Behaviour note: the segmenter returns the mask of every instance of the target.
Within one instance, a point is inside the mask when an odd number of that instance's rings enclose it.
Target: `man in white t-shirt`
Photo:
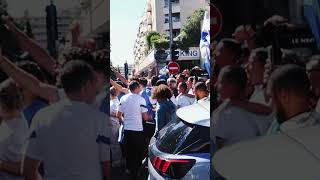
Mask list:
[[[229,145],[242,141],[247,140],[259,136],[265,135],[268,129],[272,119],[268,116],[259,116],[244,109],[239,107],[223,103],[222,102],[223,108],[218,107],[219,111],[215,111],[213,117],[213,133],[214,139],[218,149],[223,147]],[[222,70],[219,76],[218,83],[218,89],[219,97],[223,102],[229,99],[238,100],[245,99],[245,90],[247,82],[247,76],[245,70],[239,67],[226,66]]]
[[[179,82],[178,89],[179,94],[178,97],[176,98],[177,100],[177,109],[193,104],[195,102],[195,98],[188,97],[188,88],[186,83],[184,82],[180,83]]]
[[[24,173],[27,180],[36,180],[39,175],[37,171],[40,163],[43,162],[45,174],[43,179],[50,180],[66,179],[71,180],[83,180],[92,179],[101,180],[110,178],[110,132],[106,116],[91,105],[94,101],[97,93],[96,80],[94,72],[90,66],[83,62],[78,61],[74,61],[67,64],[62,71],[61,79],[61,83],[66,93],[67,97],[48,107],[43,109],[34,117],[34,121],[31,127],[31,131],[24,164]],[[77,77],[78,81],[74,81],[75,77]]]
[[[264,75],[265,68],[264,67],[266,63],[266,61],[268,57],[268,53],[266,50],[262,49],[256,49],[252,51],[248,61],[249,61],[249,63],[247,67],[247,72],[249,81],[254,85],[254,91],[250,98],[249,102],[257,103],[265,105],[267,105],[267,103],[265,97],[265,89],[263,85]]]
[[[126,157],[127,166],[130,172],[131,179],[137,179],[137,173],[146,154],[146,148],[145,139],[143,131],[143,120],[147,120],[152,119],[147,112],[148,112],[145,99],[140,95],[142,89],[140,85],[137,81],[130,81],[129,87],[130,93],[125,95],[120,100],[120,104],[118,109],[117,116],[122,123],[123,121],[124,129],[124,149]]]

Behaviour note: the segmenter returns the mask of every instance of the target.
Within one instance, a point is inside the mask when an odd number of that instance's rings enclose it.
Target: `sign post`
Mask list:
[[[168,65],[168,69],[170,74],[174,75],[179,73],[180,71],[180,65],[178,63],[174,62],[170,62]]]

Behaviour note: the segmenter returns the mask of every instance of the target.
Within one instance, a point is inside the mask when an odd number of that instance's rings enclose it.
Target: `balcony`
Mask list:
[[[180,4],[178,3],[172,3],[172,13],[179,13],[180,11]],[[163,12],[163,14],[169,14],[169,7],[164,7]]]
[[[173,29],[181,29],[181,22],[173,22]],[[165,31],[169,30],[169,23],[164,23],[163,30]]]

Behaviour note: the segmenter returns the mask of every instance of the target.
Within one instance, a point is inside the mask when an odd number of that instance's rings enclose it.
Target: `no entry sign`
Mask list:
[[[180,67],[178,63],[174,62],[170,62],[168,65],[168,67],[169,73],[174,75],[178,73],[179,73],[180,69]]]
[[[210,4],[210,31],[211,35],[210,33],[211,38],[215,38],[220,32],[222,28],[222,15],[220,11],[216,6],[211,3]]]

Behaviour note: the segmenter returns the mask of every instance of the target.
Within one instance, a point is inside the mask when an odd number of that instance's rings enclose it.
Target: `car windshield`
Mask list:
[[[193,127],[191,126],[186,125],[183,121],[179,120],[177,120],[171,122],[162,129],[159,133],[158,140],[156,144],[157,148],[161,151],[165,153],[169,153],[172,154],[176,153],[178,149],[184,141],[190,132],[192,131]]]

